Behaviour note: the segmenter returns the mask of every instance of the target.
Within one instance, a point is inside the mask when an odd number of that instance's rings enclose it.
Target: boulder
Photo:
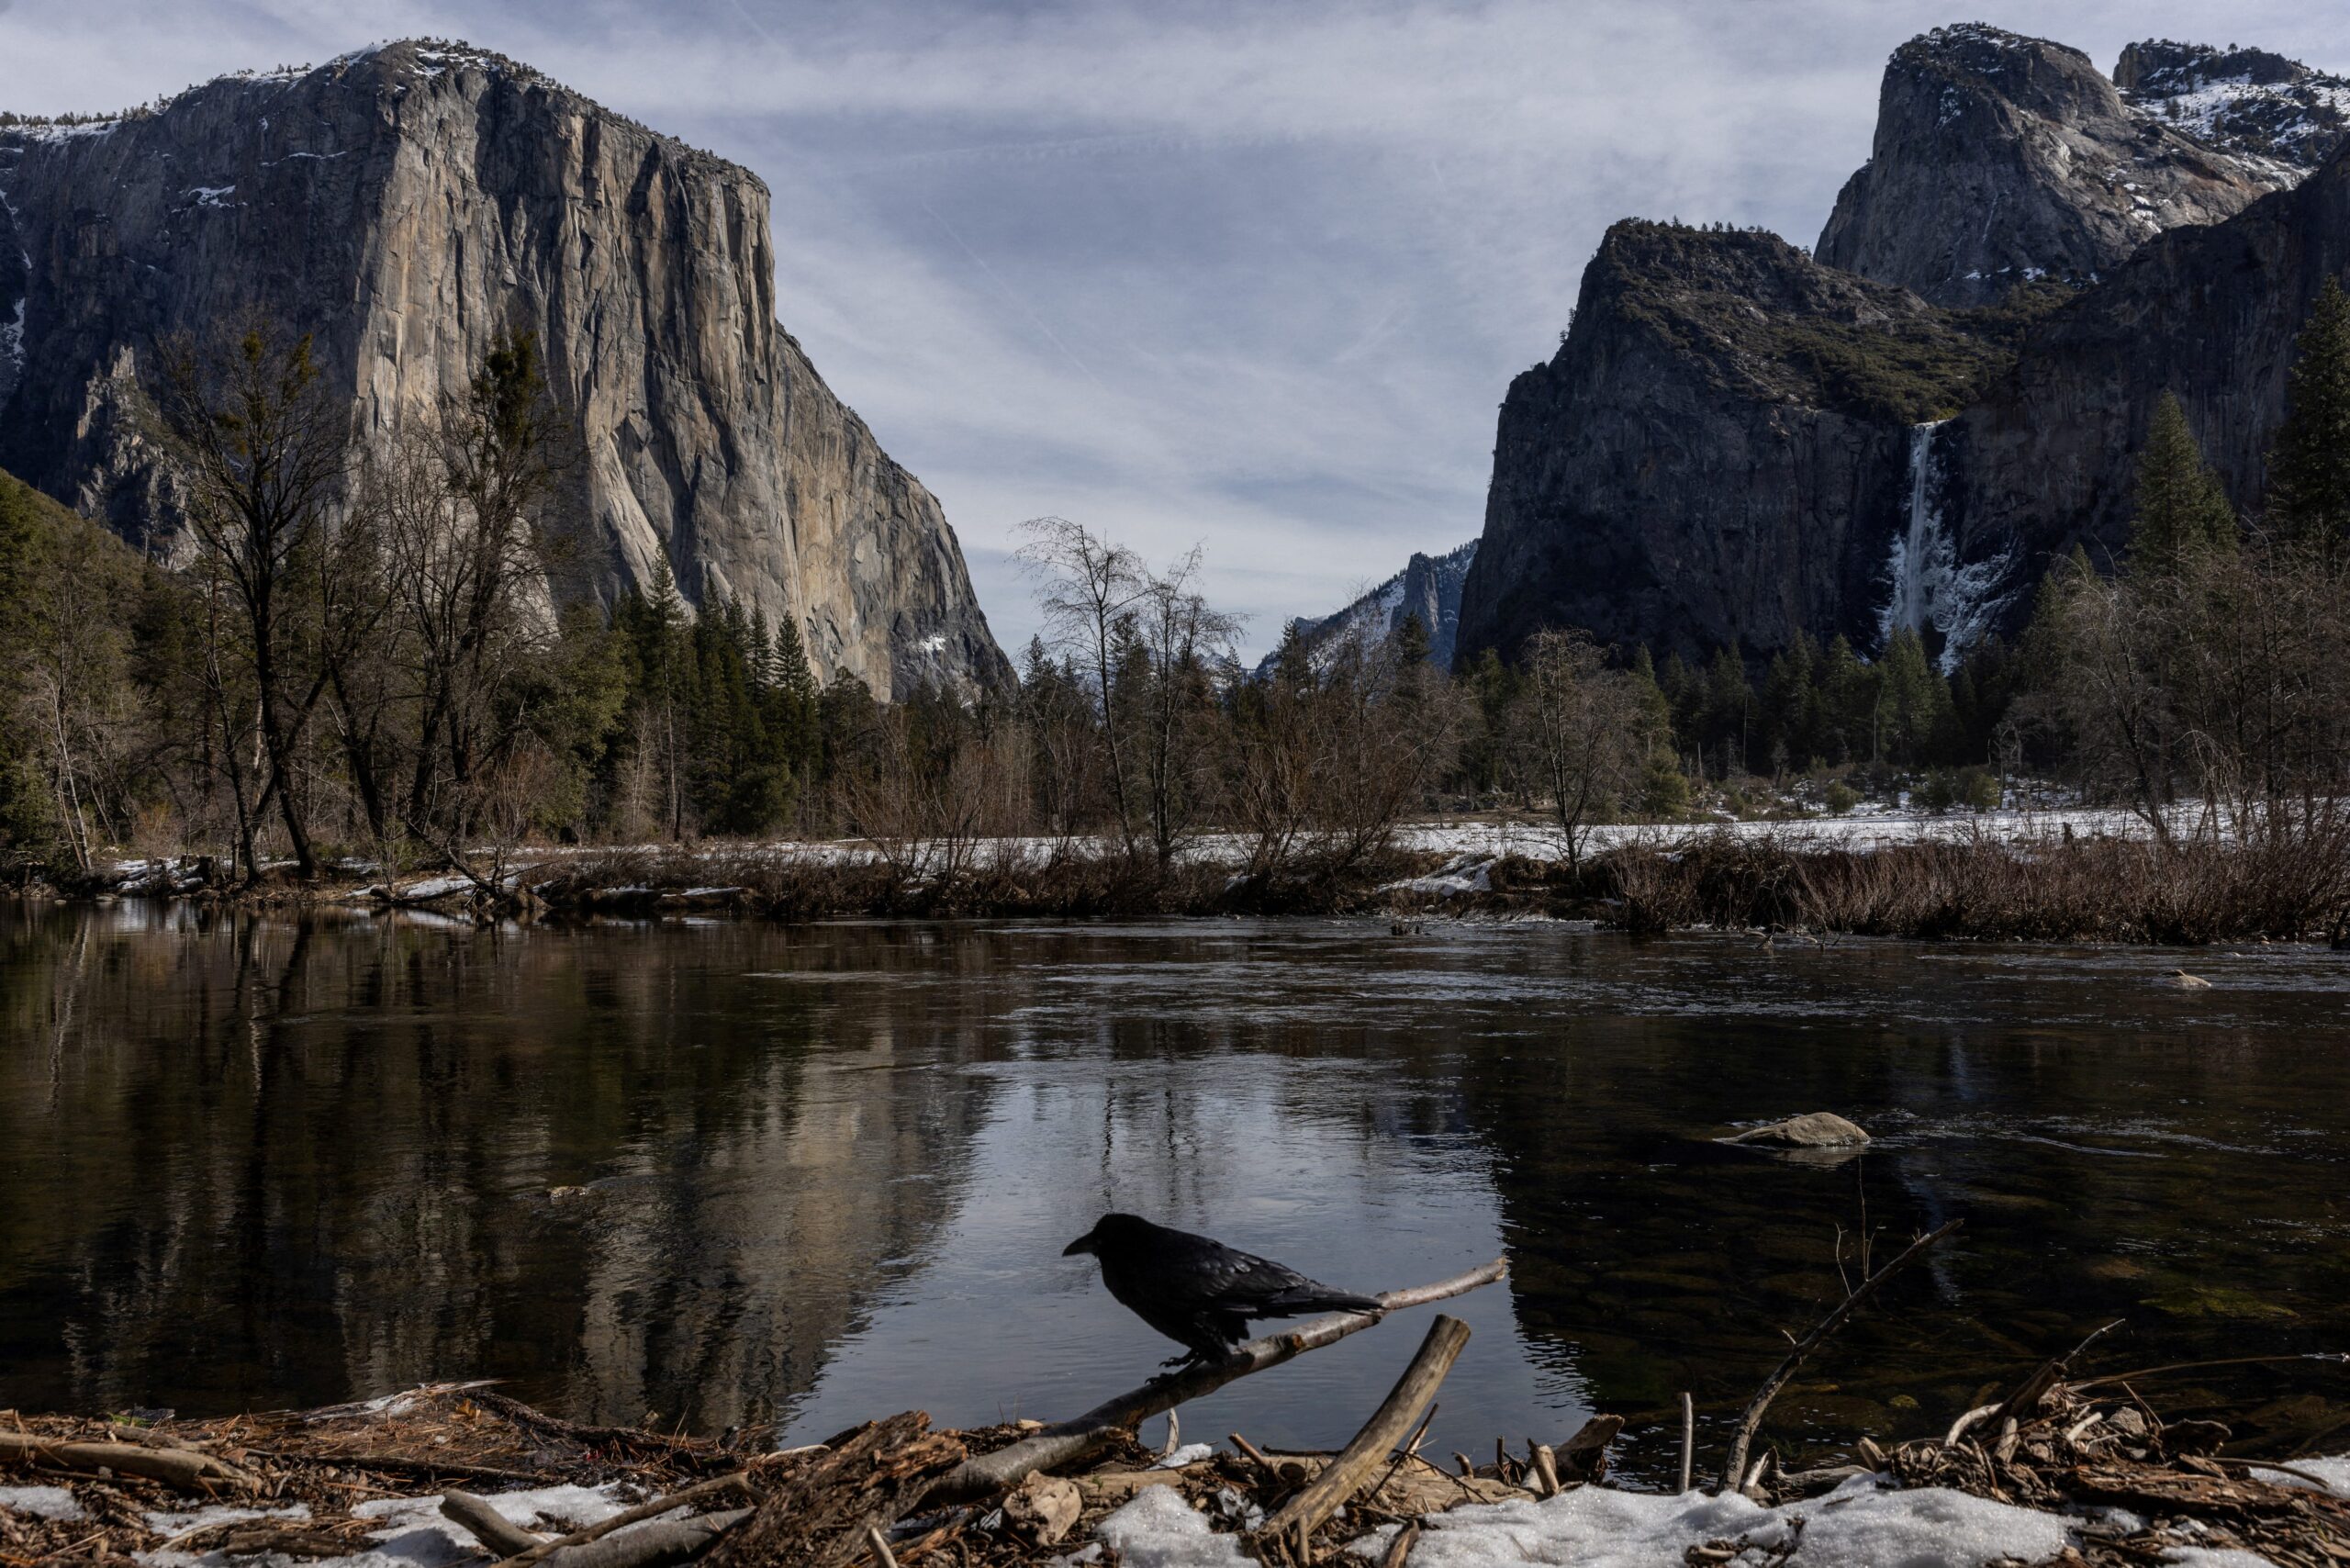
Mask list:
[[[1869,1143],[1871,1136],[1856,1124],[1829,1112],[1814,1112],[1760,1126],[1722,1140],[1729,1143],[1754,1144],[1790,1148],[1830,1148],[1856,1147]]]

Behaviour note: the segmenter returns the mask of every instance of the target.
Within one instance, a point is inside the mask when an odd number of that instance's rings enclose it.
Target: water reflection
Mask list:
[[[2131,1361],[2350,1348],[2343,1163],[2350,1152],[2350,973],[2307,950],[2197,957],[2211,991],[2165,990],[2169,955],[1858,945],[1764,957],[1730,939],[1639,946],[1547,926],[1465,928],[1400,941],[1361,924],[633,925],[482,933],[360,919],[306,924],[119,908],[0,912],[0,1404],[84,1408],[162,1403],[192,1412],[337,1399],[434,1376],[503,1375],[523,1395],[591,1420],[781,1421],[796,1440],[912,1405],[950,1422],[1063,1413],[1125,1383],[1169,1350],[1059,1248],[1113,1205],[1211,1230],[1343,1285],[1375,1289],[1447,1273],[1507,1249],[1513,1281],[1456,1305],[1477,1334],[1443,1394],[1439,1450],[1562,1431],[1594,1406],[1635,1417],[1632,1459],[1653,1474],[1680,1389],[1719,1423],[1874,1246],[1963,1214],[1961,1240],[1908,1277],[1782,1401],[1773,1429],[1793,1437],[1936,1431],[1986,1387],[2118,1316]],[[1417,1325],[1360,1337],[1186,1412],[1192,1430],[1319,1444],[1343,1439],[1407,1353]],[[2308,1442],[2350,1413],[2306,1365],[2174,1383],[2165,1409],[2256,1406],[2247,1436]],[[1802,1166],[1707,1142],[1724,1125],[1818,1107],[1852,1114],[1881,1135],[1864,1159]]]

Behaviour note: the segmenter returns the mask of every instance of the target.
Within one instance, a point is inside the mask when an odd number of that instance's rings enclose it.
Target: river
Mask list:
[[[1767,1431],[1813,1449],[1923,1435],[2112,1318],[2097,1367],[2350,1350],[2350,961],[2300,946],[2199,953],[1855,942],[1762,951],[1742,935],[1632,940],[1548,924],[1438,924],[1413,936],[1360,921],[774,924],[686,921],[481,930],[405,918],[274,918],[128,902],[102,909],[0,904],[0,1408],[224,1412],[371,1396],[423,1380],[500,1377],[509,1392],[577,1418],[716,1428],[760,1421],[801,1442],[906,1406],[952,1424],[1069,1414],[1136,1382],[1173,1349],[1106,1298],[1090,1260],[1059,1250],[1111,1207],[1213,1233],[1352,1290],[1433,1280],[1505,1252],[1511,1281],[1449,1305],[1475,1334],[1441,1394],[1431,1447],[1489,1453],[1494,1435],[1557,1441],[1594,1408],[1631,1417],[1624,1462],[1649,1476],[1668,1466],[1683,1388],[1718,1428],[1860,1261],[1953,1216],[1966,1226],[1822,1355],[1779,1403]],[[1432,1308],[1187,1406],[1189,1436],[1334,1446],[1378,1403]],[[2164,1378],[2141,1390],[2168,1416],[2224,1411],[2244,1437],[2281,1450],[2350,1435],[2350,1372],[2305,1361]],[[1711,1141],[1740,1123],[1833,1109],[1877,1135],[1861,1158],[1806,1165]]]

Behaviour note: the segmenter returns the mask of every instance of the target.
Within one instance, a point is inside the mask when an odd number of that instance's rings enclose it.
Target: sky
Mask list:
[[[0,107],[28,113],[116,109],[234,69],[313,62],[385,38],[457,38],[523,60],[615,109],[752,168],[772,189],[779,314],[833,386],[946,504],[998,641],[1015,653],[1037,624],[1032,588],[1012,555],[1024,519],[1074,517],[1162,562],[1202,546],[1209,597],[1246,618],[1245,650],[1271,646],[1289,615],[1326,613],[1403,566],[1480,532],[1496,411],[1513,375],[1553,353],[1586,261],[1608,222],[1628,216],[1763,226],[1807,246],[1868,148],[1884,58],[1904,39],[1938,23],[1977,19],[2074,44],[2109,71],[2124,42],[2149,35],[2257,45],[2350,72],[2350,8],[2331,0],[2085,0],[2078,4],[1910,0],[1514,0],[1453,5],[1331,0],[1077,0],[994,5],[957,0],[0,0]]]

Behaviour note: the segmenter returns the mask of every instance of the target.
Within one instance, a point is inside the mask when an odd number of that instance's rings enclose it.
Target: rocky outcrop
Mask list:
[[[2137,44],[2122,56],[2127,100],[2072,50],[1972,26],[1942,29],[1904,46],[1887,72],[1876,159],[1846,190],[1814,259],[1763,235],[1630,223],[1612,230],[1587,269],[1573,326],[1553,358],[1516,379],[1501,414],[1483,545],[1463,592],[1461,649],[1513,651],[1540,626],[1582,625],[1615,645],[1701,657],[1726,644],[1760,658],[1804,633],[1881,650],[1896,628],[1916,629],[1947,668],[1986,633],[2016,630],[2045,565],[2080,543],[2110,560],[2126,540],[2132,466],[2156,400],[2172,390],[2240,505],[2258,502],[2263,453],[2281,415],[2293,340],[2324,276],[2350,273],[2350,158],[2336,118],[2350,91],[2278,55]]]
[[[2083,54],[2061,45],[1972,24],[1939,28],[1902,45],[1886,64],[1871,159],[1844,186],[1815,249],[1824,263],[1910,288],[1930,302],[1949,306],[1989,304],[2019,283],[2046,278],[2084,285],[2111,271],[2148,238],[2169,228],[2215,222],[2296,180],[2307,167],[2190,134],[2188,118],[2166,115],[2153,96],[2134,109]]]
[[[2242,159],[2272,161],[2287,182],[2331,159],[2350,129],[2350,82],[2267,50],[2149,40],[2127,46],[2114,68],[2114,84],[2132,110]]]
[[[1407,619],[1416,615],[1428,640],[1428,658],[1437,667],[1449,669],[1454,658],[1463,584],[1479,545],[1473,540],[1438,557],[1415,552],[1404,570],[1333,614],[1315,620],[1300,619],[1290,622],[1308,648],[1318,651],[1351,637],[1363,646],[1375,646],[1400,633]],[[1256,674],[1261,678],[1272,674],[1280,654],[1278,648],[1260,662]]]
[[[930,678],[967,690],[1009,679],[938,502],[832,393],[778,320],[767,191],[749,172],[635,125],[509,61],[455,46],[405,42],[345,57],[312,71],[221,78],[137,118],[0,129],[0,465],[162,553],[174,548],[155,454],[140,426],[137,389],[159,336],[204,330],[250,307],[310,333],[364,441],[380,441],[464,378],[495,332],[524,327],[540,334],[555,395],[576,417],[582,454],[570,498],[585,531],[579,588],[604,597],[651,580],[665,559],[691,603],[729,596],[800,624],[822,670],[855,672],[885,695]]]
[[[1611,229],[1585,273],[1572,327],[1551,361],[1517,376],[1502,408],[1484,533],[1464,588],[1460,644],[1465,655],[1494,646],[1508,657],[1541,626],[1582,625],[1604,642],[1699,659],[1725,643],[1764,654],[1805,633],[1824,640],[1841,632],[1862,647],[1878,646],[1894,587],[1887,563],[1917,505],[1911,480],[1915,426],[1956,413],[2005,363],[2017,321],[1965,320],[1901,290],[1819,265],[1772,234],[1626,221]]]
[[[2264,454],[2283,414],[2295,341],[2326,277],[2350,277],[2350,148],[2291,191],[2273,196],[2223,225],[2169,232],[2146,246],[2111,277],[2049,319],[2007,377],[1953,426],[1949,525],[1972,552],[2014,551],[2027,575],[2081,542],[2100,560],[2113,558],[2127,539],[2132,466],[2154,404],[2165,390],[2179,396],[2197,437],[2240,507],[2255,508],[2264,487]]]

